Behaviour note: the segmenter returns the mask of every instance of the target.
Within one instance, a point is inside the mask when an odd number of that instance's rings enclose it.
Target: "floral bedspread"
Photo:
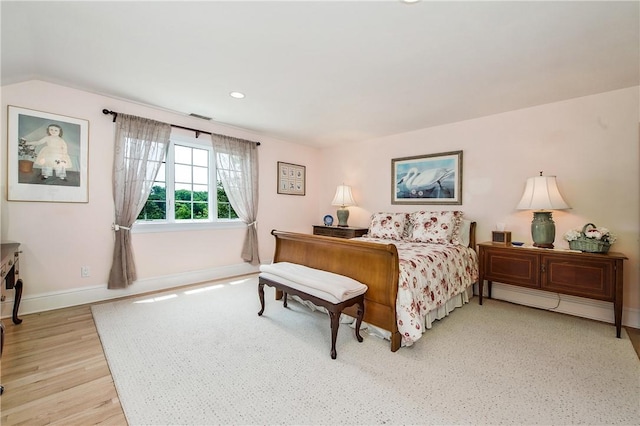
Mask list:
[[[420,338],[425,330],[425,318],[430,311],[444,305],[446,301],[461,293],[478,279],[478,261],[476,252],[468,247],[401,241],[395,241],[366,237],[361,237],[357,240],[389,244],[393,243],[397,248],[399,257],[399,267],[400,271],[398,295],[396,305],[398,329],[402,336],[405,345],[411,345]]]

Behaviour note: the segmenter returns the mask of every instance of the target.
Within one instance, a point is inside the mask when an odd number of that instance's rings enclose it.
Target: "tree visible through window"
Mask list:
[[[148,199],[138,217],[138,221],[170,222],[191,221],[215,221],[219,219],[238,219],[237,215],[231,206],[220,181],[217,177],[212,147],[196,143],[176,142],[172,140],[169,150],[154,183]],[[215,193],[212,191],[215,183]]]

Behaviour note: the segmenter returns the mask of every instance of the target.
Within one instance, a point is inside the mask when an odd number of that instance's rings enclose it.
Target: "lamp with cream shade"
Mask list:
[[[351,191],[351,187],[343,184],[338,186],[332,203],[333,206],[339,206],[341,207],[337,210],[338,226],[343,227],[348,227],[347,222],[349,215],[349,210],[345,207],[356,205]]]
[[[523,195],[517,207],[520,210],[533,210],[533,220],[531,226],[532,239],[535,247],[546,248],[554,248],[553,243],[555,239],[555,224],[552,218],[552,210],[556,210],[569,209],[570,207],[564,200],[558,188],[555,176],[543,176],[541,171],[539,176],[528,178]]]

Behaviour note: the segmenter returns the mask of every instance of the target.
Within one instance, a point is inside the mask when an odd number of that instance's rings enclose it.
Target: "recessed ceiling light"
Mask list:
[[[245,94],[240,92],[234,91],[229,93],[230,96],[237,99],[241,99],[245,97]]]
[[[421,0],[401,0],[403,3],[410,4],[416,3],[420,1]]]

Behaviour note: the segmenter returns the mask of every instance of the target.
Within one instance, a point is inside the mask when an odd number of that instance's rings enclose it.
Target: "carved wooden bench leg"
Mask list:
[[[340,312],[335,312],[331,311],[329,312],[331,324],[331,349],[330,354],[332,359],[336,359],[337,355],[336,348],[336,343],[339,324],[339,321],[341,314]]]
[[[263,313],[265,308],[264,293],[264,283],[260,281],[259,280],[258,289],[259,299],[261,304],[261,308],[259,312],[258,313],[259,316],[262,316]]]
[[[360,329],[364,314],[364,293],[339,303],[333,303],[306,293],[296,288],[290,287],[275,281],[260,277],[258,285],[258,292],[261,305],[261,309],[257,315],[262,316],[265,308],[264,297],[264,284],[281,291],[283,295],[283,306],[287,308],[287,296],[289,293],[300,297],[301,299],[310,301],[316,305],[324,307],[329,313],[331,325],[331,349],[330,354],[332,359],[336,359],[337,355],[336,347],[337,335],[340,322],[340,317],[343,310],[349,306],[357,305],[357,313],[355,334],[358,342],[362,342],[363,338],[360,334]]]
[[[360,329],[362,322],[364,314],[364,296],[362,296],[361,300],[359,300],[357,304],[358,306],[357,310],[356,327],[355,332],[358,342],[362,342],[363,340],[362,336],[360,334]]]

